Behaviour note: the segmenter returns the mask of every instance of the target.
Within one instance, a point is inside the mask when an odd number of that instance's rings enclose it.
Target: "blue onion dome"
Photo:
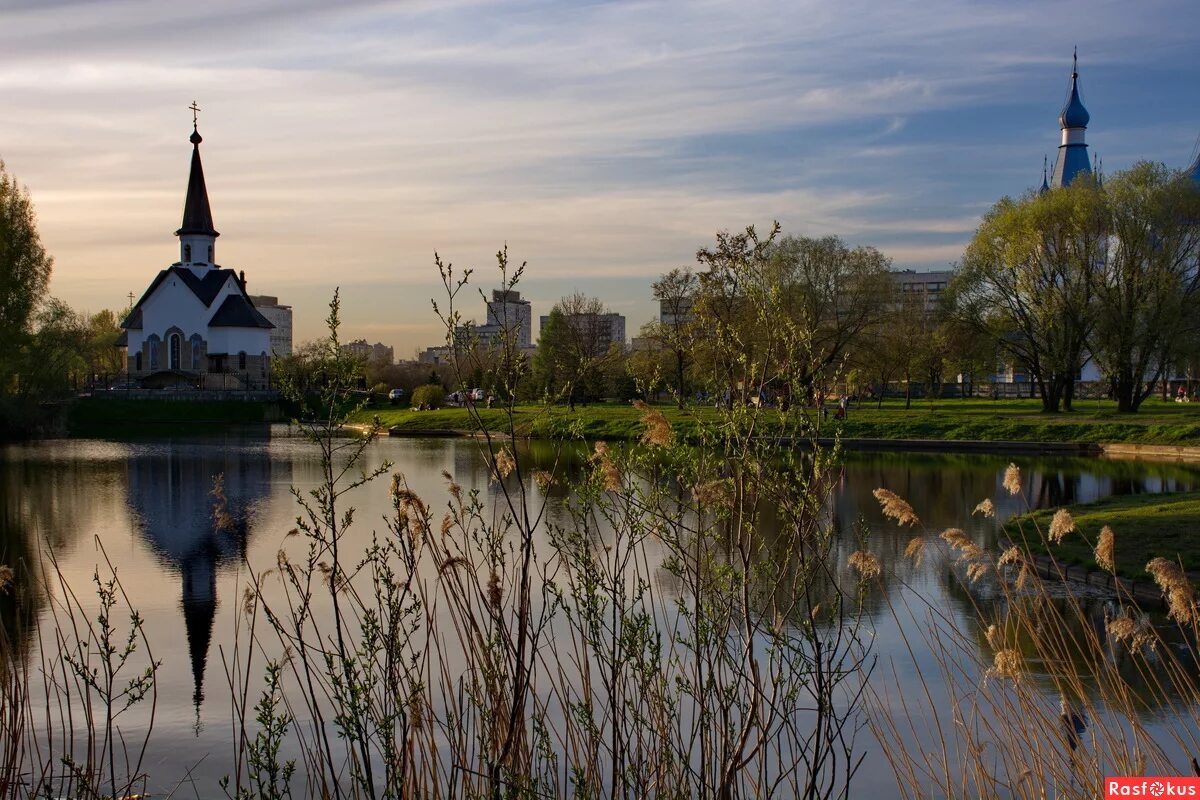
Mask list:
[[[1071,89],[1069,99],[1060,114],[1059,120],[1061,128],[1086,128],[1090,117],[1080,98],[1078,88],[1078,73],[1073,71],[1071,79]]]

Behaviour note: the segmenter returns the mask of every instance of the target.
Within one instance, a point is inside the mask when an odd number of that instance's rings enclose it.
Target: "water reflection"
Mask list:
[[[16,446],[0,450],[0,560],[34,560],[43,549],[51,550],[83,592],[99,557],[89,542],[98,536],[134,595],[132,602],[146,616],[149,639],[165,650],[182,638],[176,652],[166,652],[160,700],[164,720],[189,717],[204,704],[206,715],[225,722],[217,648],[233,643],[234,615],[227,609],[237,590],[237,567],[244,555],[255,565],[274,565],[284,534],[295,525],[296,505],[288,489],[310,490],[321,478],[316,450],[295,439],[234,434],[209,437],[120,443],[65,441]],[[1060,458],[1017,458],[968,455],[849,453],[838,472],[831,520],[838,532],[836,579],[820,585],[822,606],[832,608],[836,585],[851,586],[858,579],[844,566],[865,526],[869,547],[885,563],[884,580],[866,599],[876,625],[875,651],[880,657],[903,656],[901,635],[885,608],[904,592],[919,591],[948,615],[969,619],[978,601],[963,591],[946,563],[931,557],[919,568],[902,555],[914,532],[884,521],[871,491],[887,486],[910,501],[931,535],[947,527],[961,527],[985,547],[995,548],[1001,519],[1024,510],[1024,503],[1001,490],[1003,470],[1012,459],[1023,469],[1026,493],[1038,506],[1087,501],[1110,494],[1179,491],[1199,486],[1197,468],[1183,464]],[[445,503],[444,469],[468,490],[478,490],[486,502],[502,489],[488,477],[477,440],[396,439],[377,442],[366,454],[370,464],[391,460],[433,509]],[[583,474],[590,450],[532,441],[521,446],[535,469],[554,470],[559,479],[546,490],[550,502],[546,522],[570,524],[563,502]],[[163,764],[227,753],[228,733],[222,724],[203,729],[162,723]],[[391,510],[385,481],[357,489],[346,501],[360,510],[348,545],[363,548]],[[52,625],[43,601],[34,596],[25,606],[0,596],[0,625],[24,642],[37,618]],[[232,525],[224,529],[213,521],[213,476],[222,475]],[[765,508],[762,533],[771,540],[770,556],[782,562],[793,555],[778,549],[776,513]],[[970,512],[985,496],[997,500],[997,520],[972,517]],[[195,773],[213,781],[223,773],[222,759],[214,756]],[[660,570],[660,590],[671,593],[673,577]],[[528,471],[522,473],[535,497],[539,493]]]
[[[168,570],[179,574],[182,613],[194,686],[192,701],[198,711],[204,697],[204,676],[218,603],[217,574],[223,563],[243,560],[257,509],[269,496],[273,481],[291,482],[291,460],[270,460],[267,437],[243,436],[216,441],[202,440],[136,449],[129,457],[127,468],[128,503],[134,514],[135,528]],[[218,520],[218,505],[225,516]]]

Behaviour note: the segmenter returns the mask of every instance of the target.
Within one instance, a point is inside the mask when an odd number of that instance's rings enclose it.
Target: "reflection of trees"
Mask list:
[[[948,526],[969,530],[985,547],[996,548],[1001,530],[995,520],[972,516],[971,511],[982,498],[996,498],[1002,517],[1025,510],[1023,499],[1007,498],[999,486],[1006,466],[1014,459],[1023,469],[1027,494],[1038,507],[1067,504],[1115,493],[1189,489],[1200,484],[1200,468],[1178,463],[1151,463],[1058,457],[1034,458],[964,454],[847,452],[835,483],[829,521],[835,532],[836,545],[829,557],[836,561],[825,576],[814,584],[813,591],[828,603],[841,593],[855,594],[858,578],[845,564],[849,555],[859,548],[859,537],[864,529],[868,532],[867,546],[885,565],[883,576],[871,584],[863,600],[872,614],[881,609],[889,593],[922,571],[902,555],[911,537],[927,534],[929,558],[940,545],[934,538]],[[534,469],[555,470],[557,481],[544,493],[553,500],[566,500],[586,473],[591,448],[579,443],[532,441],[520,446],[526,463]],[[871,491],[880,487],[889,488],[909,501],[922,519],[924,530],[900,529],[883,517]],[[764,503],[756,524],[764,539],[761,557],[785,564],[790,536],[783,528],[777,510]],[[456,475],[465,477],[480,472],[474,446],[461,445],[463,465],[456,464]],[[658,489],[672,492],[683,505],[691,503],[690,490],[674,486]],[[675,580],[659,570],[661,587],[670,591]],[[562,514],[551,508],[549,521],[565,521]]]
[[[290,460],[270,461],[266,439],[244,435],[232,435],[223,439],[180,442],[133,452],[127,463],[129,502],[137,515],[139,532],[162,561],[179,572],[181,580],[181,603],[195,687],[194,701],[198,707],[203,698],[203,678],[217,605],[216,576],[221,564],[240,559],[244,555],[255,506],[269,495],[273,478],[283,485],[291,480]],[[214,478],[221,475],[221,497],[214,496]],[[228,517],[213,513],[217,505],[221,505]]]
[[[14,570],[14,585],[8,593],[0,593],[0,648],[23,657],[44,599],[40,578],[40,558],[43,545],[61,553],[75,546],[88,529],[118,514],[118,492],[111,491],[122,483],[126,447],[100,442],[59,442],[11,446],[4,450],[0,470],[0,563]]]
[[[983,664],[991,662],[996,648],[987,641],[986,624],[994,622],[1004,629],[1004,619],[1011,614],[1023,622],[1006,628],[1018,633],[1005,644],[1020,651],[1031,676],[1043,691],[1058,693],[1063,689],[1058,683],[1068,675],[1088,676],[1093,673],[1096,653],[1084,644],[1094,637],[1103,643],[1106,639],[1105,618],[1119,612],[1114,601],[1085,595],[1069,598],[1064,587],[1054,587],[1051,579],[1046,585],[1051,593],[1050,597],[1031,596],[1007,597],[989,581],[974,585],[965,584],[952,569],[947,568],[946,595],[965,621],[963,642],[972,641]],[[1163,674],[1163,681],[1148,683],[1145,659],[1132,653],[1128,645],[1111,641],[1105,657],[1112,663],[1140,712],[1152,717],[1165,700],[1189,703],[1193,699]],[[1168,648],[1195,645],[1186,641],[1177,626],[1167,623],[1162,613],[1150,616]],[[1034,641],[1028,628],[1031,621],[1055,637],[1054,658],[1047,658]],[[1094,683],[1082,682],[1091,701],[1100,706],[1105,698]],[[1195,678],[1200,676],[1193,661],[1189,671]],[[1070,664],[1059,659],[1063,653],[1069,656]],[[1019,610],[1011,606],[1015,603],[1024,604]]]
[[[12,570],[12,581],[7,587],[0,586],[0,673],[4,672],[6,667],[18,664],[24,657],[36,623],[38,612],[43,603],[43,597],[33,577],[32,571],[35,567],[34,551],[28,530],[13,501],[14,494],[5,490],[0,496],[0,566],[5,566]]]

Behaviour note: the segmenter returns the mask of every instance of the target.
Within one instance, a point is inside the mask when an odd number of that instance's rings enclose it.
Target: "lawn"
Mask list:
[[[1098,569],[1092,549],[1103,526],[1108,525],[1114,532],[1116,570],[1119,575],[1136,580],[1150,580],[1143,568],[1152,558],[1160,556],[1173,560],[1179,559],[1186,571],[1200,570],[1200,491],[1174,494],[1150,494],[1115,496],[1091,503],[1068,507],[1078,528],[1057,545],[1051,545],[1050,552],[1061,561]],[[1047,547],[1037,545],[1039,538],[1029,523],[1035,520],[1044,534],[1056,509],[1049,509],[1014,519],[1006,524],[1007,535],[1018,540],[1018,522],[1035,551],[1047,552]]]
[[[846,438],[964,440],[1047,442],[1172,444],[1200,446],[1200,404],[1179,404],[1150,399],[1137,414],[1118,414],[1113,401],[1078,401],[1074,413],[1043,414],[1037,400],[948,399],[932,401],[916,401],[906,410],[901,400],[887,400],[880,410],[872,403],[852,408],[845,421],[830,419],[821,422],[821,435],[839,433]],[[560,436],[572,429],[591,439],[635,439],[642,431],[637,411],[627,404],[610,403],[576,407],[574,414],[561,405],[544,414],[538,405],[518,406],[515,420],[519,435]],[[443,430],[470,431],[474,427],[466,409],[454,408],[420,412],[387,405],[361,412],[353,421],[366,422],[377,413],[386,426],[404,431]],[[660,407],[684,437],[698,420],[714,419],[717,413],[709,406],[690,407],[681,411],[668,404]],[[500,431],[506,423],[503,413],[496,409],[479,409],[486,427]]]

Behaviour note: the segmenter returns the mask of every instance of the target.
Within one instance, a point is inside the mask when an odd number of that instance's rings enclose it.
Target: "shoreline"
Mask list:
[[[864,437],[847,437],[839,440],[845,450],[862,451],[883,451],[961,453],[1028,455],[1056,455],[1113,459],[1173,461],[1200,461],[1200,446],[1192,446],[1128,443],[1086,443],[998,440],[915,439]],[[483,431],[449,428],[413,428],[393,426],[386,429],[386,436],[400,438],[484,438]],[[364,434],[370,427],[363,423],[347,423],[344,427]],[[529,440],[552,440],[558,438],[531,433],[520,437]],[[818,437],[815,442],[822,446],[832,446],[836,440],[831,437]],[[608,437],[611,441],[632,440],[613,437]],[[495,430],[494,435],[504,435]]]

